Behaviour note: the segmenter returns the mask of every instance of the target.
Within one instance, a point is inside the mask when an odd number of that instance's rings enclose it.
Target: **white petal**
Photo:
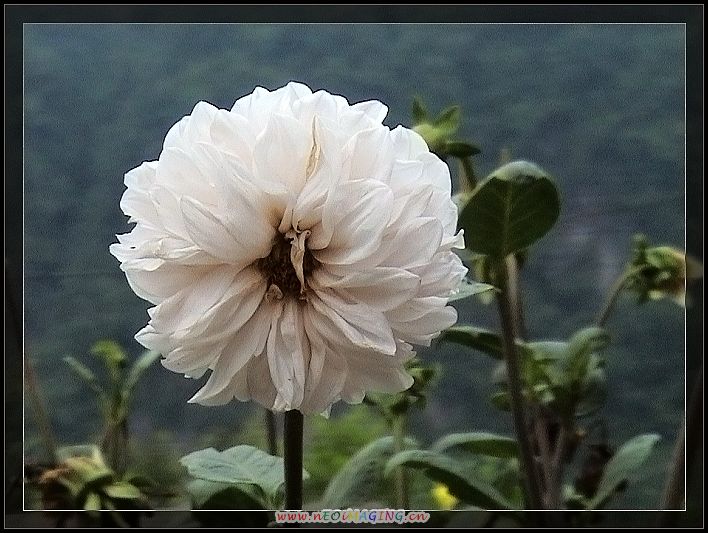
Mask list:
[[[262,234],[256,236],[261,242],[249,240],[254,236],[248,232],[248,221],[244,219],[244,225],[238,226],[235,222],[229,223],[221,220],[197,200],[186,197],[179,203],[187,231],[195,244],[213,256],[225,262],[243,266],[251,263],[256,259],[265,255],[269,247]],[[256,220],[255,227],[260,226]]]
[[[429,149],[424,139],[417,133],[410,129],[399,126],[391,131],[391,137],[397,154],[397,158],[411,160],[417,159],[424,154],[429,153]]]
[[[421,284],[420,277],[404,269],[391,267],[377,267],[361,271],[350,272],[340,277],[330,273],[326,264],[312,273],[314,283],[319,287],[333,289],[338,292],[342,291],[351,300],[365,303],[381,311],[388,311],[415,297]]]
[[[401,322],[391,323],[398,339],[420,345],[429,346],[433,338],[437,337],[441,331],[453,325],[457,320],[457,311],[451,306],[432,310],[428,313],[421,317],[407,322]]]
[[[190,143],[210,140],[210,125],[217,111],[217,108],[206,102],[201,101],[196,104],[190,115],[183,118],[169,130],[163,144],[163,149],[175,147],[189,147]]]
[[[371,101],[366,101],[355,104],[351,107],[354,110],[361,111],[380,124],[382,122],[388,113],[388,107],[376,100],[369,100]]]
[[[321,375],[316,386],[310,391],[306,400],[301,407],[302,412],[306,414],[320,414],[327,410],[339,397],[341,391],[345,383],[348,371],[348,366],[345,358],[339,355],[334,351],[328,349],[323,363]]]
[[[271,377],[267,354],[263,353],[252,359],[249,364],[247,376],[247,382],[248,394],[250,398],[269,409],[273,409],[275,401],[277,395],[277,391]]]
[[[253,155],[255,172],[260,179],[274,181],[284,184],[293,194],[297,195],[304,185],[306,170],[312,147],[312,135],[310,129],[306,129],[301,123],[286,115],[273,114],[270,118],[265,129],[259,136],[256,142]]]
[[[212,269],[209,273],[202,276],[176,294],[158,305],[153,313],[151,324],[159,331],[173,331],[185,328],[192,325],[205,313],[220,301],[233,282],[237,272],[225,266],[220,266]]]
[[[312,228],[311,248],[322,244],[327,238],[320,238],[319,231],[331,233],[331,237],[325,248],[312,252],[316,259],[322,263],[337,264],[351,264],[366,258],[379,248],[388,222],[393,201],[393,193],[386,185],[374,180],[359,180],[350,182],[342,183],[332,195],[325,206],[321,228]]]
[[[226,399],[221,393],[230,387],[237,374],[249,363],[252,358],[262,353],[270,331],[270,320],[275,312],[274,306],[264,303],[247,323],[239,329],[238,333],[219,355],[210,377],[202,389],[190,399],[190,402],[201,403],[209,402],[212,406],[214,401],[229,400],[233,397]]]
[[[313,310],[320,314],[319,320],[314,320],[315,325],[323,337],[333,340],[338,340],[342,333],[350,342],[359,347],[391,355],[395,353],[396,349],[395,341],[390,328],[383,314],[379,311],[361,303],[348,303],[339,298],[329,289],[315,291],[310,300]]]
[[[394,159],[394,147],[389,129],[384,126],[380,126],[361,131],[348,142],[344,151],[350,155],[351,166],[349,175],[351,180],[362,179],[373,179],[384,182],[389,181]]]

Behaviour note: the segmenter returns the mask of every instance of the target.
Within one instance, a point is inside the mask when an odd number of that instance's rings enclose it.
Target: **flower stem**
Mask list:
[[[550,478],[548,492],[548,508],[556,510],[561,509],[561,501],[563,481],[564,463],[568,448],[569,441],[573,433],[572,421],[568,420],[561,420],[560,427],[550,468]]]
[[[661,508],[666,511],[679,510],[684,507],[686,496],[684,490],[686,479],[686,465],[691,463],[695,453],[701,449],[702,423],[703,413],[702,409],[703,393],[703,366],[701,366],[695,385],[693,385],[685,416],[678,434],[675,445],[672,460],[667,477],[662,498]],[[677,514],[668,512],[664,514],[661,520],[661,525],[670,528],[672,520],[677,519]]]
[[[397,505],[399,509],[410,509],[410,503],[408,493],[408,477],[406,471],[403,466],[397,466],[395,473],[395,480]],[[404,444],[406,429],[406,418],[405,414],[398,414],[393,421],[393,432],[395,453],[401,453],[404,449]]]
[[[542,509],[542,498],[537,475],[533,450],[527,429],[526,419],[523,401],[522,382],[520,372],[519,356],[516,345],[517,334],[515,317],[517,314],[513,308],[514,296],[509,287],[510,270],[513,266],[508,257],[496,264],[497,275],[496,279],[500,290],[497,296],[502,332],[503,350],[506,363],[511,407],[515,430],[521,453],[521,462],[526,484],[526,492],[527,502],[531,509]]]
[[[472,160],[471,157],[460,157],[460,162],[462,173],[462,178],[460,181],[460,192],[470,192],[476,187],[477,181]]]
[[[278,447],[275,414],[269,409],[265,409],[265,422],[267,434],[267,438],[268,450],[270,455],[274,456],[278,455]]]
[[[615,307],[619,297],[627,282],[631,274],[629,270],[625,270],[617,279],[611,288],[609,293],[601,310],[596,317],[596,325],[601,328],[604,327],[610,315]]]
[[[285,488],[285,509],[290,510],[301,510],[303,498],[302,494],[303,474],[303,416],[301,412],[296,410],[285,411],[284,430],[284,466]]]

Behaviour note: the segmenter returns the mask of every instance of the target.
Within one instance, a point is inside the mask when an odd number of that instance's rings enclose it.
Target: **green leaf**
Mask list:
[[[432,445],[431,451],[438,452],[443,452],[452,448],[459,448],[475,454],[500,458],[514,458],[518,457],[518,445],[515,439],[486,432],[472,432],[468,433],[455,433],[444,436]]]
[[[474,144],[462,141],[447,141],[444,146],[444,150],[446,154],[454,157],[461,158],[470,157],[475,155],[481,153],[481,149]]]
[[[490,291],[494,291],[495,287],[489,284],[477,282],[464,277],[460,284],[449,298],[449,301],[454,301],[481,294]]]
[[[63,464],[73,471],[79,481],[84,485],[94,484],[99,485],[112,479],[115,475],[113,471],[104,465],[98,464],[88,457],[70,457],[65,460]]]
[[[98,457],[102,457],[99,446],[93,445],[74,445],[72,446],[66,446],[58,448],[56,454],[57,458],[57,462],[61,463],[70,458],[81,457],[88,457],[93,458]]]
[[[393,437],[383,437],[372,442],[353,455],[330,481],[322,498],[321,504],[323,508],[344,508],[350,506],[363,505],[370,501],[375,489],[381,486],[383,479],[383,473],[386,463],[395,452],[395,445]],[[407,438],[406,447],[411,447],[415,445],[413,440]]]
[[[510,509],[514,506],[502,496],[487,480],[470,470],[469,465],[453,458],[437,452],[422,450],[409,450],[394,455],[388,462],[385,469],[385,475],[389,476],[396,467],[403,466],[423,470],[428,478],[446,484],[451,493],[466,503],[485,509]]]
[[[499,335],[486,329],[474,326],[453,326],[443,331],[438,338],[439,342],[449,342],[459,344],[482,352],[498,360],[503,360],[504,356],[503,352],[502,341]],[[528,353],[529,345],[517,340],[517,347],[523,354]]]
[[[186,467],[190,475],[198,479],[231,484],[245,484],[259,486],[269,498],[274,498],[284,482],[283,458],[272,456],[261,450],[251,446],[239,445],[221,452],[211,448],[193,452],[182,458],[179,462]],[[303,475],[305,479],[310,476],[304,470]]]
[[[75,358],[67,355],[63,360],[75,374],[85,381],[90,388],[100,396],[104,396],[105,394],[103,389],[96,375],[86,366]]]
[[[483,328],[472,326],[454,326],[443,331],[439,338],[440,342],[451,342],[475,349],[484,353],[498,360],[503,360],[503,352],[501,339],[497,334]]]
[[[97,494],[91,491],[87,496],[84,504],[83,509],[87,511],[101,511],[101,497]]]
[[[188,482],[186,487],[193,500],[195,507],[201,510],[214,510],[267,509],[268,507],[266,499],[260,488],[252,485],[238,485],[208,481],[200,479],[193,479]]]
[[[578,332],[572,337],[567,346],[567,361],[568,377],[571,384],[580,384],[585,378],[589,369],[590,359],[591,355],[606,348],[610,341],[610,337],[605,330],[595,327],[589,327]]]
[[[425,106],[422,100],[419,96],[415,96],[413,100],[412,111],[413,125],[417,125],[423,122],[427,119],[428,114]]]
[[[147,351],[138,358],[132,366],[124,384],[124,391],[128,397],[133,391],[143,373],[158,359],[160,358],[160,353],[153,351]]]
[[[511,407],[511,403],[509,393],[505,391],[501,391],[494,393],[490,396],[490,400],[493,405],[498,409],[504,411],[510,411]]]
[[[552,180],[543,170],[534,164],[522,161],[516,161],[500,167],[481,183],[476,188],[459,217],[459,226],[464,229],[467,247],[476,252],[500,259],[512,253],[525,249],[546,234],[552,227],[559,216],[560,202],[557,190]]]
[[[118,481],[104,487],[103,492],[109,497],[113,499],[124,499],[133,500],[142,499],[143,495],[139,489],[130,483],[123,481]]]
[[[119,366],[125,363],[128,357],[124,350],[117,342],[110,340],[101,340],[94,344],[91,349],[91,353],[103,360],[108,366]]]
[[[582,393],[581,398],[576,407],[575,415],[579,417],[589,416],[596,412],[604,405],[607,395],[607,385],[606,374],[598,356],[592,355],[588,371],[582,383]]]
[[[447,108],[442,111],[435,120],[433,124],[436,128],[448,135],[455,133],[459,127],[461,119],[461,107],[456,105]]]
[[[622,445],[606,465],[596,493],[589,504],[589,509],[596,509],[602,506],[612,495],[620,484],[627,480],[648,458],[660,438],[658,434],[645,434],[633,438]]]

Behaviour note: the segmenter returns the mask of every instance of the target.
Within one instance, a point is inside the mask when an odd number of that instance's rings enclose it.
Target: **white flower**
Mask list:
[[[229,112],[203,102],[168,131],[160,157],[127,173],[121,208],[137,226],[111,247],[136,294],[152,303],[149,324],[135,336],[142,345],[164,354],[163,366],[197,379],[210,369],[210,378],[190,401],[208,405],[225,404],[234,398],[255,401],[274,410],[298,409],[305,413],[322,413],[338,400],[360,403],[366,391],[399,392],[413,384],[403,365],[414,355],[412,344],[427,345],[443,329],[455,323],[456,313],[446,300],[467,272],[451,248],[464,246],[461,233],[456,234],[457,211],[452,201],[449,168],[429,151],[421,136],[401,126],[392,130],[381,124],[388,108],[376,100],[350,105],[345,98],[294,83],[272,92],[260,88],[238,100]]]

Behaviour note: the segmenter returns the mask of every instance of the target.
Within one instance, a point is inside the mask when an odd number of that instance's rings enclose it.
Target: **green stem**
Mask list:
[[[284,430],[284,466],[285,488],[285,509],[290,510],[301,510],[303,501],[303,416],[301,412],[296,410],[285,411]]]
[[[463,157],[459,159],[462,171],[462,179],[460,181],[460,192],[471,192],[477,186],[477,181],[472,160],[471,157]]]
[[[407,473],[404,467],[400,466],[395,469],[396,502],[399,509],[410,509],[410,504],[408,490],[408,478]],[[405,414],[400,414],[395,416],[393,423],[394,448],[396,453],[404,451],[406,428],[406,418]]]
[[[692,462],[694,455],[701,447],[702,428],[703,372],[703,364],[691,392],[686,414],[675,443],[673,455],[663,493],[661,508],[666,511],[683,509],[686,495],[684,489],[686,481],[686,464]],[[677,513],[664,512],[660,524],[669,528],[677,517]]]
[[[509,286],[510,276],[510,269],[513,265],[507,258],[497,263],[496,267],[499,292],[497,296],[502,332],[503,349],[506,364],[511,407],[515,430],[521,453],[521,463],[525,478],[527,503],[531,509],[542,509],[542,494],[539,486],[533,450],[527,429],[519,357],[516,345],[516,313],[513,307],[514,298]]]
[[[626,269],[617,279],[610,290],[603,306],[596,318],[596,325],[601,328],[605,326],[606,323],[615,307],[619,297],[630,277],[636,273],[636,270]]]
[[[561,509],[561,502],[563,479],[563,474],[568,445],[573,432],[572,422],[564,419],[561,423],[553,456],[550,467],[550,479],[548,491],[548,505],[550,509],[557,510]]]

